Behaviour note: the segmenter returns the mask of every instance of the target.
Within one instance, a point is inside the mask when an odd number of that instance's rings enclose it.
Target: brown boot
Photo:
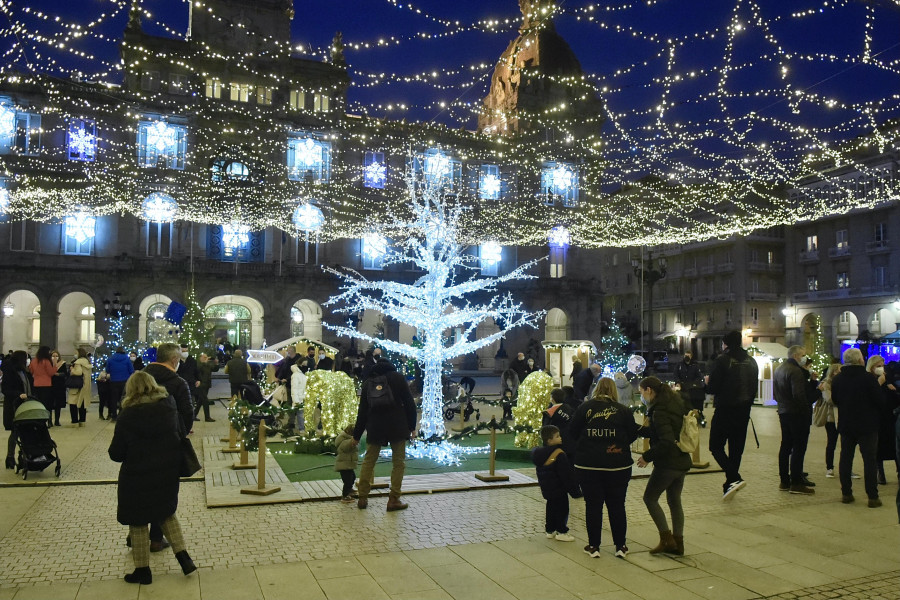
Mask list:
[[[388,500],[386,509],[388,513],[394,511],[404,510],[408,508],[408,503],[402,503],[398,497],[391,495]]]
[[[676,549],[676,543],[671,531],[666,531],[660,532],[660,541],[657,546],[649,551],[650,554],[667,553],[673,553]]]
[[[684,540],[683,536],[673,536],[674,541],[676,547],[674,551],[668,553],[678,555],[680,556],[684,554]]]

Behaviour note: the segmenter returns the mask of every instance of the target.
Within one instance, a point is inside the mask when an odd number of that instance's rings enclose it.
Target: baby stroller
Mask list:
[[[470,377],[463,377],[458,384],[449,384],[448,393],[451,399],[445,402],[443,415],[446,420],[453,420],[455,415],[463,411],[463,419],[467,423],[474,412],[476,416],[476,420],[480,420],[480,412],[474,408],[471,395],[475,385],[475,381]]]
[[[264,396],[258,384],[254,381],[247,381],[239,386],[239,393],[241,399],[253,405],[260,407],[272,407],[271,395],[268,397]],[[262,413],[251,414],[250,421],[251,425],[257,426],[261,420],[265,421],[267,428],[271,429],[276,426],[276,416]]]
[[[15,473],[23,472],[23,479],[27,479],[29,471],[41,472],[55,462],[55,473],[58,478],[61,470],[61,464],[57,450],[57,445],[50,436],[48,426],[50,415],[42,403],[36,400],[27,400],[16,409],[13,422],[13,430],[19,450]]]

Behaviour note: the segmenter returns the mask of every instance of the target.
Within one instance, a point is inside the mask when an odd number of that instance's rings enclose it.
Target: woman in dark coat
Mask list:
[[[57,350],[53,350],[51,354],[51,360],[57,367],[56,373],[51,377],[51,401],[56,417],[57,425],[59,425],[59,416],[62,410],[67,404],[67,390],[65,386],[65,382],[66,378],[69,374],[69,367],[68,363],[60,358],[60,354]]]
[[[16,408],[32,394],[32,380],[27,368],[28,354],[24,351],[17,351],[4,358],[2,365],[2,381],[0,381],[0,392],[4,397],[3,420],[4,429],[11,432],[8,441],[8,449],[5,463],[6,469],[15,469],[15,458],[16,438],[13,432],[13,422]]]
[[[109,453],[111,460],[122,463],[118,480],[118,497],[117,520],[130,528],[135,571],[125,576],[125,582],[148,585],[152,582],[149,560],[150,545],[148,524],[159,522],[185,575],[197,570],[186,550],[181,528],[175,513],[177,508],[181,459],[181,440],[185,434],[175,403],[164,387],[158,385],[153,377],[144,371],[134,373],[128,380]]]
[[[683,539],[684,515],[681,503],[681,495],[686,475],[692,465],[691,455],[681,451],[676,442],[679,438],[684,416],[688,411],[681,396],[657,378],[652,376],[643,379],[639,385],[642,400],[647,406],[647,418],[650,423],[641,428],[641,435],[650,439],[650,449],[643,453],[636,464],[642,469],[652,462],[654,467],[646,487],[643,499],[660,535],[660,543],[648,552],[655,554],[662,552],[679,555],[684,553]],[[670,531],[665,514],[657,501],[665,490],[673,525]]]

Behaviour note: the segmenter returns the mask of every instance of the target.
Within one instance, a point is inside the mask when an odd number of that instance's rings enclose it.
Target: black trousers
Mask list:
[[[348,497],[352,492],[356,477],[354,469],[339,470],[343,485],[342,492],[342,497]]]
[[[117,418],[118,408],[124,393],[126,381],[109,381],[109,395],[107,399],[108,403],[108,416],[111,418]]]
[[[545,524],[545,531],[548,533],[567,533],[568,529],[567,524],[569,512],[569,507],[568,494],[556,497],[546,499]]]
[[[867,496],[871,499],[878,498],[876,461],[878,444],[878,436],[877,432],[862,434],[844,432],[840,434],[841,444],[839,472],[842,494],[847,495],[852,495],[852,482],[851,473],[856,448],[858,444],[863,462],[864,476],[864,485]]]
[[[800,485],[804,482],[803,466],[809,438],[811,417],[805,413],[786,413],[778,415],[781,427],[782,439],[778,457],[779,475],[782,485]]]
[[[834,469],[834,456],[837,445],[838,438],[838,434],[835,422],[826,422],[825,428],[827,439],[825,453],[826,469],[830,470]]]
[[[747,432],[752,404],[746,404],[732,407],[728,406],[716,407],[712,419],[709,438],[709,451],[726,475],[725,489],[734,482],[742,479],[739,471],[746,440]],[[727,443],[729,452],[724,451]]]
[[[208,396],[209,388],[201,385],[193,390],[195,403],[194,410],[194,417],[198,416],[202,406],[205,419],[210,419],[210,414],[209,401]]]
[[[618,547],[626,545],[627,523],[625,507],[626,496],[632,473],[631,467],[623,470],[609,471],[598,471],[583,469],[575,469],[576,477],[579,482],[585,501],[585,514],[589,545],[599,547],[601,543],[604,504],[606,507],[614,544]]]

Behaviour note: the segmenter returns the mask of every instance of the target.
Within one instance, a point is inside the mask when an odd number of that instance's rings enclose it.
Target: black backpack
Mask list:
[[[396,406],[392,390],[385,375],[370,377],[366,383],[366,395],[370,411],[375,412],[385,412]]]

